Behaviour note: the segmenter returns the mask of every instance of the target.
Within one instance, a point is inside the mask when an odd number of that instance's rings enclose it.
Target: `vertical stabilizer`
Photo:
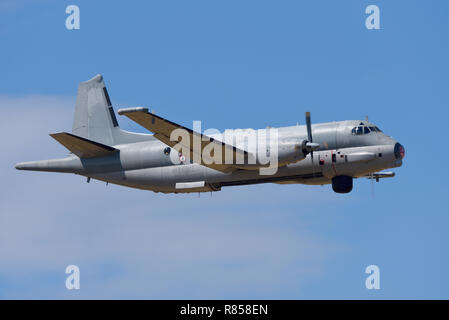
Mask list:
[[[100,74],[85,82],[79,83],[76,101],[76,106],[72,132],[74,135],[88,139],[108,146],[127,143],[145,141],[153,139],[152,135],[133,133],[121,130],[118,125],[108,92],[105,86],[102,75]]]
[[[81,137],[108,145],[114,145],[113,128],[118,126],[117,120],[114,113],[108,94],[101,75],[98,75],[93,78],[85,82],[79,84],[77,97],[75,114],[72,131],[76,135]]]

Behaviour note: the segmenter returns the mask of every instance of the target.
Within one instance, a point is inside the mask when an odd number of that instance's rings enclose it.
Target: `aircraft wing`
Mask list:
[[[247,160],[248,156],[248,152],[222,142],[213,138],[194,131],[190,129],[148,112],[148,108],[140,107],[135,108],[118,109],[118,114],[126,116],[150,131],[154,133],[154,137],[171,147],[173,147],[176,151],[181,152],[181,148],[183,147],[189,150],[189,154],[184,156],[204,166],[224,172],[229,172],[239,169],[234,166],[237,158]],[[173,141],[169,138],[175,129],[182,129],[189,138],[184,140],[180,137]],[[213,162],[211,158],[206,155],[214,156],[214,150],[221,150],[221,157],[218,151],[217,161]],[[204,148],[209,145],[208,150],[203,156]],[[199,145],[194,151],[194,146]],[[193,154],[196,153],[196,158]]]

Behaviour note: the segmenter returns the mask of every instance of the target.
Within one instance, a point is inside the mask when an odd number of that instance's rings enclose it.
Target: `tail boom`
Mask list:
[[[37,161],[21,162],[16,164],[15,168],[19,170],[36,171],[54,172],[71,173],[77,173],[83,170],[83,167],[78,157],[69,157],[67,158],[58,159],[42,160]]]

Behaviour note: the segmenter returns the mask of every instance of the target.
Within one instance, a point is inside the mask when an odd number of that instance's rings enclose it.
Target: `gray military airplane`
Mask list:
[[[143,107],[120,109],[117,114],[126,116],[155,134],[133,133],[120,129],[102,76],[97,74],[93,79],[79,84],[72,132],[49,134],[71,152],[67,158],[17,163],[16,169],[24,170],[73,173],[97,180],[129,187],[167,193],[180,193],[218,191],[223,187],[264,183],[320,185],[331,184],[336,193],[349,193],[353,187],[353,179],[363,177],[377,180],[394,176],[394,172],[378,172],[385,169],[400,167],[405,154],[404,147],[368,120],[350,120],[315,124],[311,124],[310,113],[306,112],[306,124],[279,128],[227,130],[223,133],[203,134],[162,118]],[[275,169],[268,173],[263,171],[273,166],[267,159],[275,163]]]

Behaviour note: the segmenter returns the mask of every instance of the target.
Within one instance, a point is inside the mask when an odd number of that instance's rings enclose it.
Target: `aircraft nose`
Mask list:
[[[396,159],[401,160],[405,157],[405,148],[401,144],[397,142],[394,147],[394,154]]]

